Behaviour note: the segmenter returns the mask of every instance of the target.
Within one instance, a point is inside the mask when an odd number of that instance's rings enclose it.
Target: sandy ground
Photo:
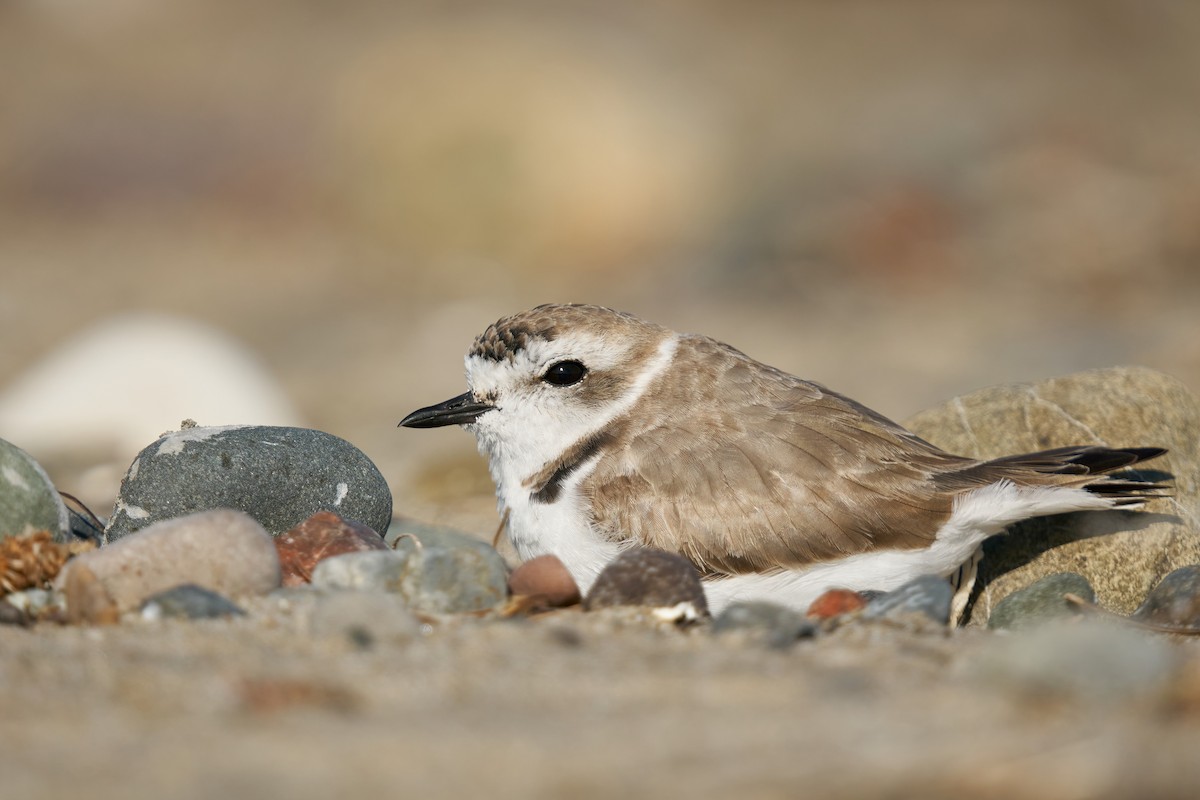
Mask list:
[[[184,624],[131,622],[108,629],[0,630],[4,747],[0,754],[6,794],[45,799],[84,791],[93,797],[325,797],[344,791],[446,797],[784,796],[1067,797],[1195,797],[1200,777],[1193,754],[1200,739],[1197,705],[1200,656],[1193,643],[1169,644],[1171,671],[1088,686],[1089,664],[1077,663],[1043,687],[1036,681],[1005,681],[979,671],[998,639],[980,631],[918,633],[890,627],[851,627],[783,652],[697,630],[678,631],[634,613],[561,612],[530,620],[441,622],[411,637],[358,646],[345,636],[308,637],[293,618],[260,604],[251,620]]]

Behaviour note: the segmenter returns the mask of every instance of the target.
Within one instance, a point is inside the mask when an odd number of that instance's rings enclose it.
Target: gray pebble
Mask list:
[[[394,592],[399,591],[402,576],[407,568],[408,553],[385,550],[344,553],[321,560],[313,569],[311,581],[313,587],[321,589],[372,591]]]
[[[770,602],[739,602],[729,605],[714,621],[712,629],[714,633],[745,632],[763,640],[768,646],[779,649],[790,647],[802,638],[816,636],[818,625],[794,610]]]
[[[896,589],[878,596],[869,601],[862,613],[862,617],[868,619],[893,618],[913,614],[921,614],[942,625],[949,625],[952,598],[954,591],[947,579],[935,575],[920,576]]]
[[[681,618],[708,615],[707,602],[699,576],[694,566],[686,559],[678,555],[648,548],[638,548],[622,552],[602,570],[584,600],[584,609],[590,609],[615,606],[642,606],[663,609],[681,609]]]
[[[27,452],[0,438],[0,538],[41,530],[50,530],[55,541],[64,542],[71,540],[68,511],[57,490],[43,469]]]
[[[312,582],[315,587],[331,589],[352,589],[393,592],[402,596],[412,609],[429,613],[459,613],[489,609],[503,602],[507,595],[507,571],[499,554],[485,544],[479,542],[464,546],[402,544],[396,551],[374,551],[344,554],[322,560],[313,571]]]
[[[1189,628],[1200,628],[1200,566],[1190,565],[1175,570],[1167,575],[1147,596],[1144,602],[1133,614],[1133,618],[1143,622]]]
[[[111,542],[162,519],[215,508],[232,508],[249,514],[274,536],[289,530],[319,510],[328,510],[377,530],[385,530],[391,518],[391,494],[381,473],[362,452],[344,440],[321,431],[299,428],[262,426],[190,427],[161,438],[139,452],[122,482],[120,494],[104,536]]]
[[[1052,620],[1077,616],[1080,610],[1063,599],[1065,594],[1074,594],[1089,602],[1095,602],[1094,591],[1085,577],[1076,573],[1066,572],[1047,576],[1025,588],[1014,592],[999,602],[992,611],[988,619],[988,627],[996,630],[1022,628],[1042,624]]]
[[[178,618],[197,619],[231,616],[244,616],[246,612],[222,595],[195,584],[183,584],[153,595],[145,600],[140,609],[144,619]]]

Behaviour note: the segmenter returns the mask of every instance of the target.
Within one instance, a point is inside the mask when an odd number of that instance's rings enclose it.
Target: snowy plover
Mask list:
[[[417,428],[460,424],[472,432],[488,462],[513,545],[524,560],[550,552],[563,561],[585,593],[603,567],[625,546],[648,546],[684,555],[699,569],[714,612],[735,600],[766,599],[803,609],[828,587],[888,591],[921,574],[950,575],[972,559],[983,540],[1026,518],[1075,511],[1137,506],[1164,488],[1105,474],[1165,453],[1161,448],[1066,447],[985,461],[949,454],[847,397],[769,366],[706,336],[681,334],[610,309],[585,305],[546,305],[499,320],[476,339],[466,358],[468,393],[409,414],[400,425]]]

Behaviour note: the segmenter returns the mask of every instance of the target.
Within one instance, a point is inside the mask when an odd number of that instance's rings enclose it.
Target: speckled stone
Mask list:
[[[145,599],[156,593],[185,583],[194,583],[230,597],[264,594],[279,586],[281,576],[278,556],[272,538],[255,520],[242,512],[225,509],[199,513],[159,522],[144,530],[70,560],[56,580],[56,586],[68,586],[71,573],[81,565],[88,568],[122,612],[138,608]]]
[[[321,560],[344,553],[388,549],[382,536],[367,526],[353,520],[347,520],[332,512],[320,510],[294,528],[275,537],[275,545],[279,554],[282,572],[282,582],[284,586],[298,586],[310,582],[313,570]]]
[[[1167,456],[1145,463],[1139,473],[1157,481],[1170,474],[1173,497],[1151,501],[1143,511],[1081,512],[1026,521],[986,543],[969,618],[971,624],[982,625],[1003,597],[1052,573],[1075,572],[1088,579],[1100,604],[1123,615],[1134,611],[1152,588],[1173,570],[1200,560],[1200,399],[1175,378],[1145,368],[1119,367],[1079,373],[1038,383],[1010,385],[981,390],[919,414],[904,423],[915,433],[952,452],[979,458],[990,458],[1066,445],[1161,446],[1171,449]]]
[[[1143,603],[1132,616],[1139,621],[1157,624],[1189,628],[1200,628],[1200,566],[1190,565],[1175,570],[1165,577],[1148,595]]]
[[[140,608],[143,619],[179,618],[194,619],[214,618],[232,616],[244,616],[245,612],[230,600],[218,593],[194,584],[184,584],[153,595],[145,600]]]
[[[1029,627],[1046,623],[1053,620],[1078,616],[1081,610],[1064,600],[1064,594],[1073,594],[1089,602],[1094,602],[1095,594],[1087,579],[1076,573],[1058,573],[1041,579],[1029,586],[1011,593],[996,605],[988,620],[988,627],[994,629],[1012,629]]]
[[[0,538],[48,529],[56,541],[65,542],[71,539],[68,512],[57,490],[41,466],[27,452],[0,438]]]
[[[671,608],[689,605],[697,615],[708,615],[707,602],[698,573],[690,562],[678,555],[648,548],[639,548],[622,552],[602,570],[585,598],[584,609],[592,609],[614,606],[642,606],[658,608]]]
[[[754,639],[759,639],[772,648],[781,649],[792,646],[801,639],[815,636],[818,630],[816,623],[795,611],[777,604],[766,602],[737,602],[729,605],[714,620],[712,630],[717,634],[736,632],[749,633]]]
[[[122,482],[120,493],[104,535],[111,542],[160,520],[215,508],[232,508],[249,514],[274,536],[289,530],[321,509],[358,521],[377,531],[386,529],[391,519],[391,493],[378,469],[360,450],[342,439],[320,431],[300,428],[259,426],[189,427],[161,438],[139,452]]]
[[[919,577],[890,592],[881,595],[869,601],[863,611],[862,616],[867,619],[893,618],[913,614],[921,614],[942,625],[949,624],[951,605],[954,591],[948,580],[939,576],[928,575]]]

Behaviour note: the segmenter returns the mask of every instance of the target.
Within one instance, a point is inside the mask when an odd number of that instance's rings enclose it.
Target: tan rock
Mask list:
[[[72,586],[72,572],[85,568],[92,574],[121,612],[136,609],[148,596],[185,583],[193,583],[230,597],[264,594],[280,585],[281,575],[279,558],[272,538],[262,526],[245,513],[228,509],[217,509],[161,521],[99,549],[81,555],[68,562],[56,581],[58,587]]]
[[[1079,373],[1038,383],[993,387],[969,394],[919,414],[904,423],[915,433],[952,452],[986,458],[1075,444],[1167,447],[1171,452],[1138,470],[1146,477],[1160,481],[1170,475],[1173,497],[1152,501],[1141,511],[1084,512],[1026,521],[986,543],[969,616],[971,624],[984,624],[992,607],[1010,593],[1054,572],[1078,572],[1089,579],[1102,606],[1121,613],[1131,613],[1166,574],[1181,566],[1200,562],[1200,399],[1175,378],[1146,368],[1120,367]]]

